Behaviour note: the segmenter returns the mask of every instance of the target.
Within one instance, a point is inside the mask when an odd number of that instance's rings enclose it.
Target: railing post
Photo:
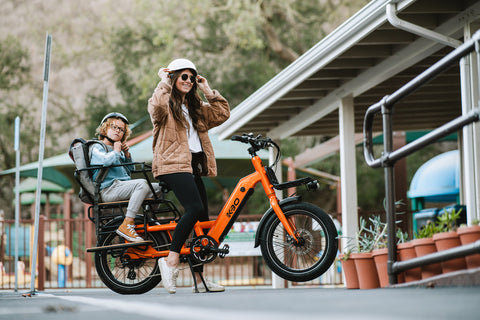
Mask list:
[[[45,290],[45,279],[46,275],[45,268],[45,236],[44,238],[45,230],[45,221],[46,217],[43,215],[39,215],[39,222],[38,231],[39,231],[38,238],[38,246],[37,250],[38,254],[38,282],[37,287],[39,291]],[[32,272],[35,270],[31,270],[31,274],[33,277],[36,273]]]
[[[89,205],[84,205],[84,215],[85,219],[84,219],[85,241],[85,249],[91,247],[92,241],[92,226],[90,221],[88,218],[88,209]],[[86,287],[88,288],[92,287],[92,264],[91,253],[85,253],[86,269],[86,277],[85,279],[86,283]]]
[[[385,199],[387,222],[388,248],[388,256],[387,269],[389,277],[389,284],[397,284],[397,275],[393,271],[393,264],[396,260],[396,252],[395,211],[395,192],[394,169],[394,163],[388,160],[388,155],[392,152],[393,148],[392,107],[387,106],[386,99],[384,99],[382,106],[383,127],[384,145],[384,155],[383,153],[384,163],[385,195],[386,199]]]

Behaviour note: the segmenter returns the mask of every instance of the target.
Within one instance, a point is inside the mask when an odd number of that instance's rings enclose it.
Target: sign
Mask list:
[[[228,244],[230,248],[230,252],[227,256],[231,257],[238,256],[261,256],[261,252],[260,247],[254,248],[254,242],[259,221],[252,221],[250,222],[235,222],[232,227],[232,228],[225,238],[222,244]]]

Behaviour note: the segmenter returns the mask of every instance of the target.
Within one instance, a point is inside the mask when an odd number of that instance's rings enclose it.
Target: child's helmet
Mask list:
[[[100,124],[101,126],[107,119],[112,118],[119,118],[127,124],[129,124],[129,122],[127,118],[122,114],[117,112],[114,112],[107,114],[102,120]]]

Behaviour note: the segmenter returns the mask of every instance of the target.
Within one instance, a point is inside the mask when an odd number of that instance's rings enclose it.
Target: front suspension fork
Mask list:
[[[288,234],[294,241],[296,244],[299,241],[296,234],[297,234],[295,225],[294,225],[293,221],[292,221],[286,217],[278,202],[277,196],[273,195],[271,196],[270,197],[270,204],[273,210],[284,227]]]

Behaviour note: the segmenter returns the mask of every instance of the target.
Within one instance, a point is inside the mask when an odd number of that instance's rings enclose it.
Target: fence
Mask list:
[[[95,246],[95,239],[94,224],[87,218],[57,219],[51,219],[41,216],[39,222],[39,232],[36,289],[41,290],[52,288],[101,288],[105,287],[96,273],[92,254],[86,252],[86,248]],[[5,220],[0,222],[0,289],[14,289],[15,285],[14,272],[14,246],[15,232],[19,232],[19,250],[18,289],[29,289],[31,281],[31,261],[33,241],[33,220],[21,220],[19,227],[15,228],[14,220]],[[229,255],[224,259],[217,258],[214,262],[205,267],[205,276],[212,280],[226,286],[267,286],[272,284],[272,273],[259,254],[248,252],[240,255]],[[340,263],[335,263],[327,272],[318,279],[303,283],[293,283],[297,286],[303,285],[338,284],[342,283]],[[178,287],[194,285],[191,274],[188,268],[181,270],[177,283]],[[240,216],[236,223],[247,224],[253,221],[259,221],[260,216]],[[250,247],[253,251],[253,242]]]

